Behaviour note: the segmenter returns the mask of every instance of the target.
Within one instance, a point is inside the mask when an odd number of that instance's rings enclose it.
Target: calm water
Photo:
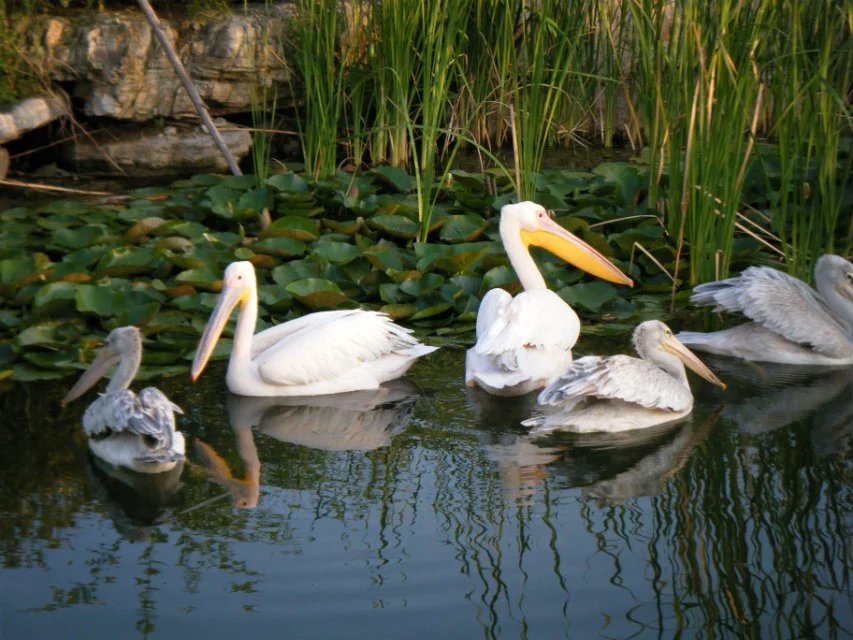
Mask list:
[[[223,365],[213,365],[196,386],[176,377],[156,383],[187,411],[180,423],[190,442],[187,464],[169,477],[143,478],[103,470],[89,457],[79,423],[85,401],[60,412],[58,403],[71,380],[9,387],[0,396],[1,555],[0,637],[5,638],[236,638],[241,636],[303,638],[669,638],[676,637],[849,638],[853,633],[853,445],[853,378],[850,371],[804,372],[708,360],[731,388],[723,393],[692,376],[698,404],[691,419],[676,426],[618,439],[562,436],[531,443],[517,423],[529,414],[532,399],[498,400],[462,388],[463,351],[445,348],[416,364],[408,378],[382,392],[304,406],[230,397],[224,390]]]

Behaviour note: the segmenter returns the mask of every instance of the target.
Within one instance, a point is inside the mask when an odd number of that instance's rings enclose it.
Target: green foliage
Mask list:
[[[147,188],[132,192],[125,206],[55,200],[0,212],[0,354],[0,377],[23,379],[74,371],[92,344],[117,325],[137,324],[158,344],[145,362],[158,367],[155,356],[171,366],[193,354],[198,335],[213,307],[225,265],[235,260],[251,260],[258,273],[262,323],[279,323],[315,310],[360,306],[381,309],[423,331],[471,334],[481,295],[496,285],[516,292],[520,286],[502,248],[497,231],[497,212],[507,198],[489,194],[486,184],[461,171],[441,188],[436,222],[423,241],[418,241],[418,213],[412,177],[398,171],[376,170],[356,177],[343,173],[318,182],[289,172],[271,176],[264,182],[267,195],[258,197],[255,177],[196,176],[165,189]],[[598,224],[626,216],[628,208],[620,204],[636,178],[634,169],[612,165],[598,173],[548,172],[539,182],[565,215],[558,219],[607,254],[626,259],[631,250],[620,251],[632,223],[617,222],[607,226],[609,239]],[[537,255],[551,286],[589,317],[629,317],[636,311],[623,289],[593,285],[564,263]],[[659,268],[648,263],[632,267],[633,277],[654,279]],[[264,228],[260,225],[257,207],[269,207],[274,221]],[[668,244],[664,237],[642,236],[651,249]],[[356,180],[366,197],[353,199],[348,188]]]

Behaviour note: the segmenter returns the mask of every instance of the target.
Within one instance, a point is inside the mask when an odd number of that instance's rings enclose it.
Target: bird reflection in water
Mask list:
[[[137,472],[125,467],[116,467],[94,454],[90,454],[88,470],[96,496],[104,504],[106,513],[115,525],[117,531],[130,541],[149,540],[153,528],[166,522],[171,515],[174,498],[183,485],[181,480],[184,464],[183,459],[168,470],[155,474]]]
[[[548,475],[547,465],[558,459],[562,448],[545,446],[535,442],[524,433],[519,432],[519,425],[522,419],[528,415],[535,403],[536,397],[535,393],[513,398],[495,396],[478,389],[469,388],[465,391],[468,403],[477,419],[479,433],[486,458],[497,464],[502,494],[507,499],[529,505],[541,490]]]
[[[238,454],[243,464],[243,475],[236,478],[227,462],[209,444],[196,439],[196,449],[211,480],[226,489],[234,505],[243,508],[256,508],[260,495],[260,458],[254,441],[253,428],[280,441],[326,451],[368,451],[389,445],[393,437],[410,425],[412,411],[419,396],[419,389],[406,379],[395,379],[376,389],[320,396],[294,397],[251,397],[228,394],[227,404],[230,423],[235,434]]]
[[[714,368],[737,382],[733,386],[735,393],[726,396],[723,418],[734,422],[742,433],[753,435],[768,433],[801,422],[809,423],[812,443],[819,454],[843,453],[849,456],[853,451],[853,367],[803,366],[750,362],[726,357],[710,356],[708,360]]]

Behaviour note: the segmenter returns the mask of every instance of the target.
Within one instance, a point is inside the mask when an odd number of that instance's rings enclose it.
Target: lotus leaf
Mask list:
[[[314,241],[318,239],[320,232],[320,222],[301,216],[284,216],[277,219],[272,223],[257,236],[261,239],[272,237],[288,237],[307,242]]]
[[[79,312],[84,313],[93,313],[102,317],[107,317],[115,315],[118,309],[123,302],[124,296],[118,291],[110,287],[104,286],[84,284],[78,284],[74,287],[76,307]]]
[[[406,216],[393,214],[386,215],[377,215],[367,220],[368,226],[379,230],[392,237],[406,239],[410,239],[415,238],[418,232],[418,224]]]
[[[314,247],[312,253],[333,264],[340,265],[346,265],[361,256],[361,250],[354,245],[344,242],[339,242],[327,240],[320,240]]]
[[[343,294],[337,284],[328,280],[317,278],[309,278],[292,282],[286,286],[285,290],[311,309],[333,309],[347,301],[347,297]]]
[[[53,282],[40,287],[34,297],[33,302],[33,313],[40,317],[67,315],[69,311],[75,309],[76,289],[79,285],[66,282]]]
[[[148,247],[120,247],[111,250],[103,255],[96,268],[99,275],[120,276],[128,276],[140,274],[149,274],[155,271],[164,261],[160,252]]]
[[[405,258],[405,254],[400,249],[393,245],[378,245],[370,249],[365,250],[363,254],[366,259],[376,268],[385,271],[389,269],[398,270],[403,270],[408,262]]]
[[[399,193],[410,193],[415,187],[415,179],[400,168],[389,166],[380,166],[370,170],[368,174],[375,177],[379,183],[390,189],[397,191]]]
[[[400,290],[404,293],[412,297],[417,298],[425,294],[436,290],[445,282],[444,278],[438,274],[434,273],[426,273],[419,277],[414,277],[403,281],[400,285]]]
[[[485,230],[490,223],[481,216],[473,214],[465,214],[463,215],[450,215],[441,229],[440,236],[441,240],[447,242],[452,243],[471,242],[478,238]]]
[[[595,313],[599,312],[603,305],[617,297],[617,292],[614,286],[606,282],[598,280],[596,281],[579,283],[571,286],[562,288],[557,292],[569,305],[574,307],[580,305],[589,310]]]
[[[198,289],[217,292],[221,290],[222,286],[221,275],[205,267],[202,267],[183,271],[174,278],[176,282],[190,285]]]
[[[604,163],[596,167],[592,172],[603,177],[607,183],[612,184],[616,187],[616,193],[620,195],[620,199],[615,203],[626,206],[635,205],[639,199],[640,193],[646,186],[648,182],[647,176],[636,165],[625,162],[615,162],[611,163]]]
[[[304,279],[321,278],[321,267],[318,263],[305,260],[295,260],[274,268],[271,272],[272,278],[276,284],[283,287],[297,280]]]
[[[484,293],[490,289],[498,287],[506,289],[512,294],[517,293],[521,288],[516,274],[512,267],[502,265],[489,269],[483,277],[482,286],[482,292]]]
[[[409,318],[412,321],[417,321],[438,316],[453,308],[452,303],[440,303],[428,306],[419,310]]]
[[[288,258],[299,257],[305,254],[307,250],[305,243],[290,237],[269,237],[253,244],[252,248],[256,253],[272,255],[284,258]]]
[[[307,194],[310,190],[309,184],[301,177],[291,171],[273,175],[266,180],[266,184],[282,192],[299,193]]]
[[[414,304],[391,303],[393,304],[387,304],[381,307],[380,310],[390,316],[394,321],[404,320],[412,317],[416,313],[417,309]]]
[[[59,229],[52,236],[53,243],[62,247],[73,249],[78,249],[92,246],[98,244],[102,244],[110,238],[110,231],[105,225],[97,224],[93,224],[71,229],[72,228]]]

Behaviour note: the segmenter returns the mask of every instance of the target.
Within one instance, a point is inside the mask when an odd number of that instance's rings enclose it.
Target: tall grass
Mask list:
[[[806,279],[810,277],[813,263],[822,253],[836,251],[835,238],[840,215],[852,206],[849,189],[853,159],[850,136],[853,131],[849,102],[853,64],[853,42],[849,36],[853,11],[833,2],[808,3],[780,3],[774,7],[773,23],[781,27],[773,32],[767,51],[767,71],[771,93],[769,115],[771,139],[777,141],[776,154],[763,156],[771,211],[791,272]],[[846,239],[841,239],[841,251],[850,252],[851,231],[848,227]]]
[[[850,94],[853,83],[853,12],[830,0],[794,3],[783,0],[527,0],[518,3],[505,0],[353,0],[346,22],[340,0],[300,0],[293,58],[304,84],[304,109],[300,110],[306,171],[317,177],[334,172],[341,147],[357,164],[390,164],[415,173],[423,240],[436,194],[435,183],[461,140],[488,156],[508,148],[513,160],[512,178],[517,198],[534,198],[544,152],[551,146],[585,143],[594,131],[606,147],[620,126],[636,149],[645,144],[649,165],[648,205],[662,211],[667,229],[677,244],[676,278],[693,283],[726,276],[736,249],[735,236],[745,185],[758,174],[766,176],[767,209],[792,271],[805,273],[819,252],[851,249],[850,233],[839,232],[852,170]],[[766,137],[776,145],[766,154]]]
[[[304,94],[304,108],[299,119],[302,149],[306,172],[316,179],[333,175],[336,170],[339,133],[339,126],[342,121],[345,102],[344,90],[346,67],[341,62],[340,54],[341,6],[337,0],[298,0],[298,12],[293,25],[293,45],[291,53],[295,68],[300,77]]]
[[[763,84],[754,56],[765,26],[764,3],[750,3],[739,0],[690,0],[667,6],[653,0],[631,0],[639,53],[637,98],[648,141],[651,167],[650,201],[654,205],[662,188],[665,203],[667,229],[677,243],[675,277],[679,277],[681,258],[689,246],[688,280],[694,283],[726,276],[731,259],[734,230],[744,181],[750,161],[762,102]]]

